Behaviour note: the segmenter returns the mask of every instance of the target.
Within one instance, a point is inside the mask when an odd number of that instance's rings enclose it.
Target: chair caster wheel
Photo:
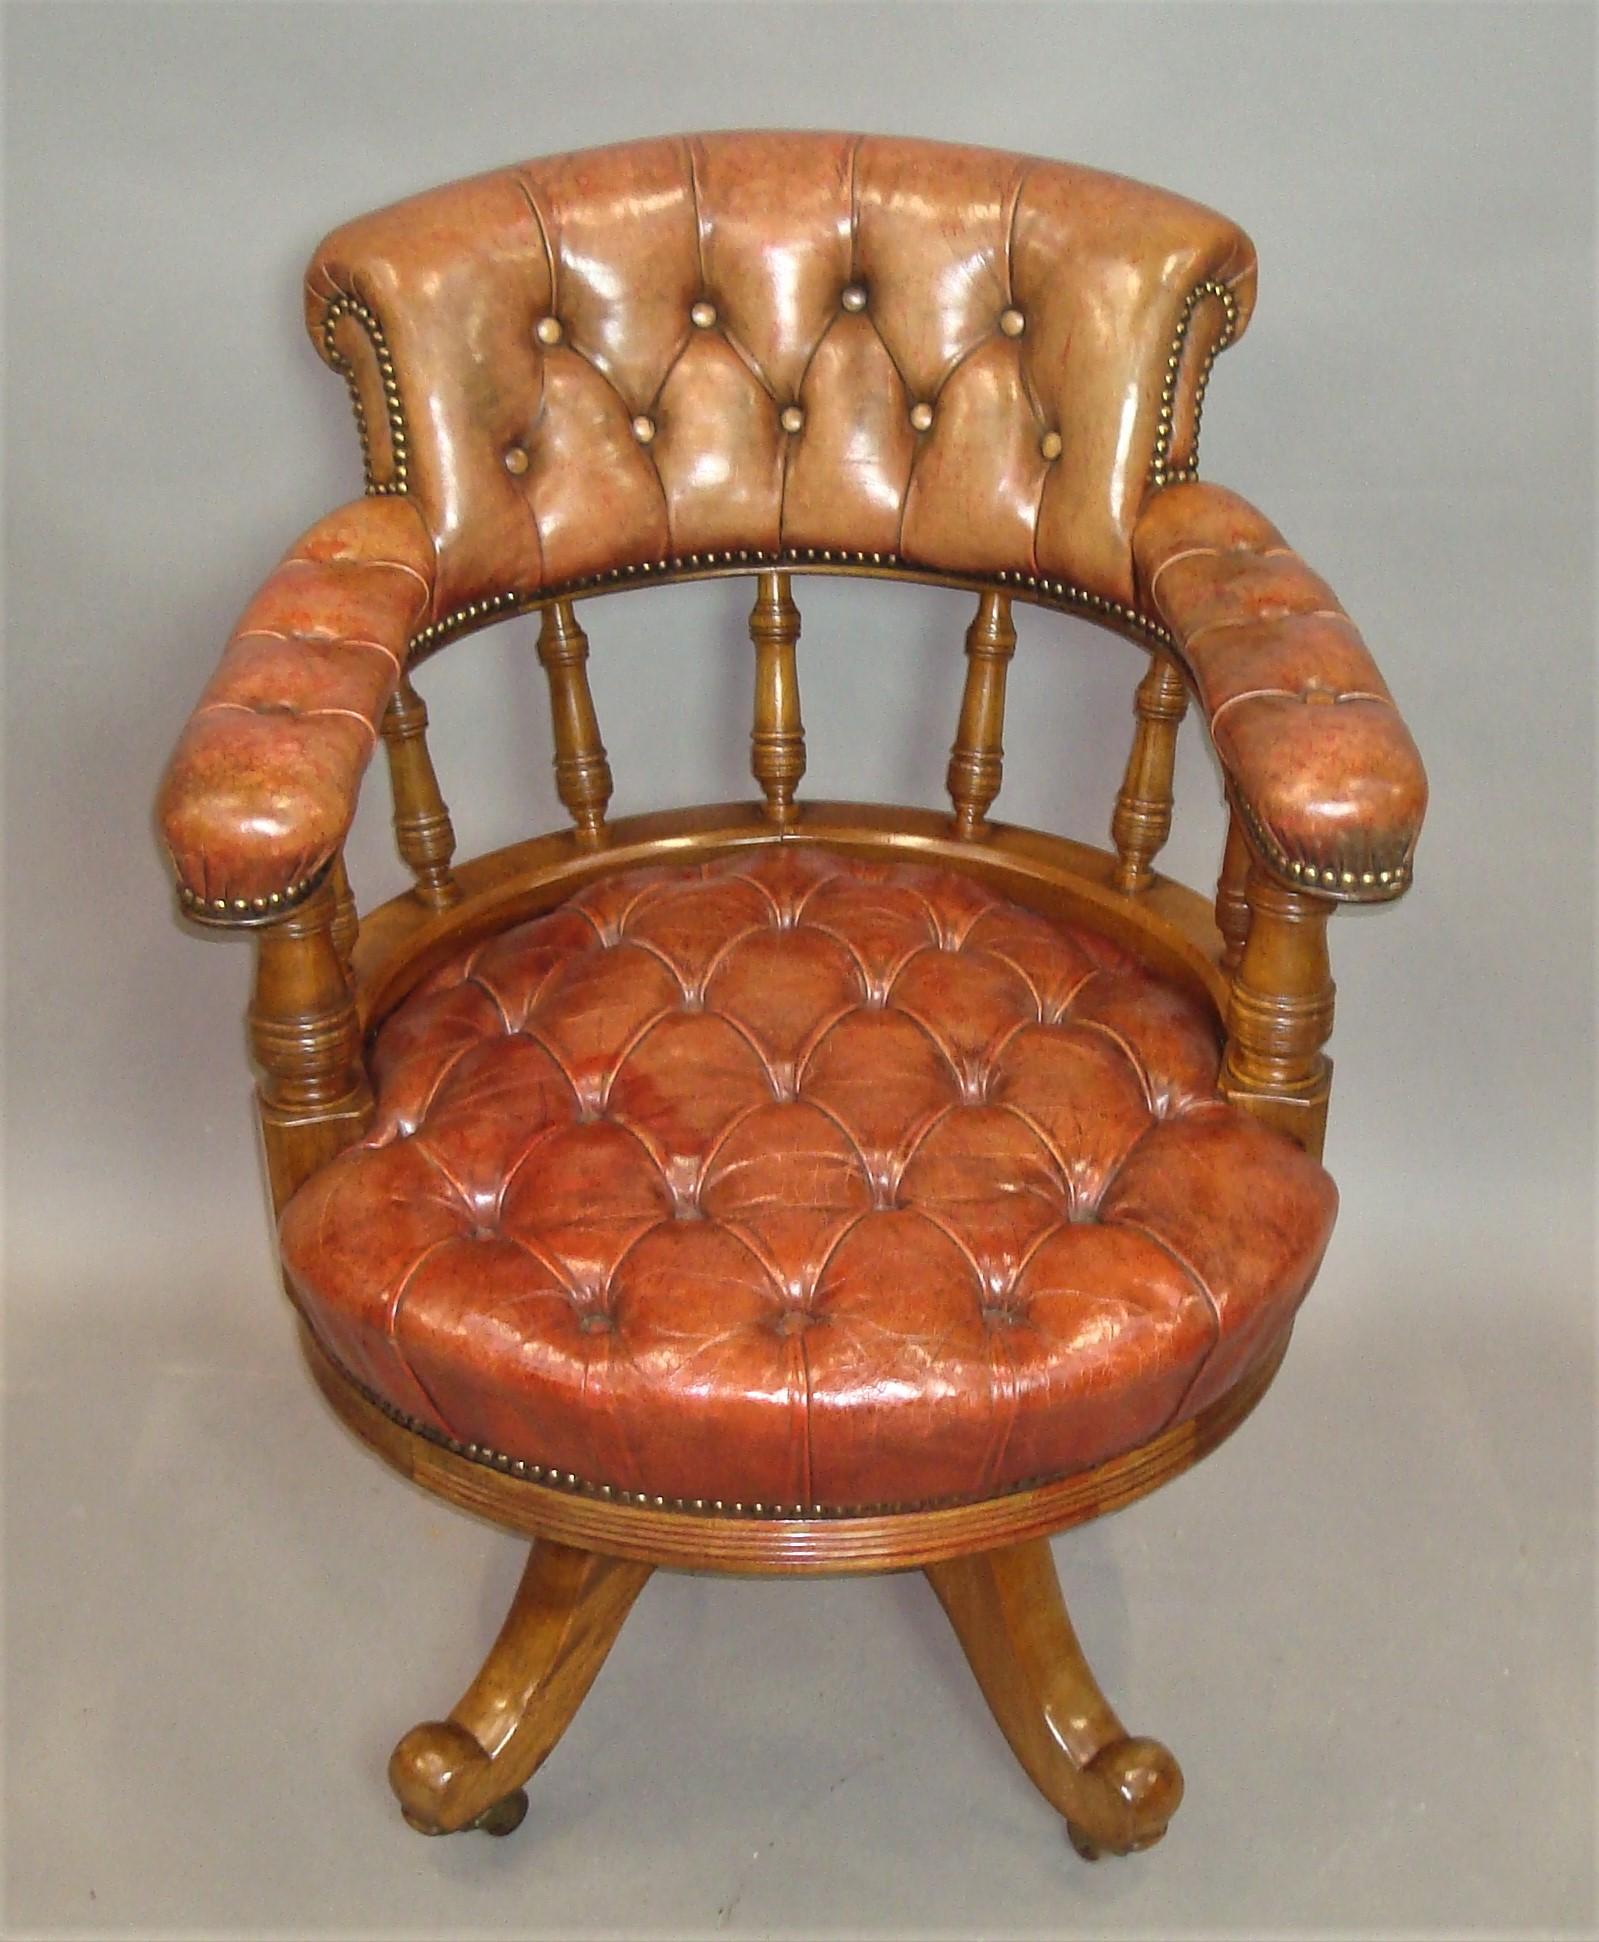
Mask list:
[[[512,1833],[522,1824],[528,1809],[528,1795],[525,1788],[517,1788],[490,1807],[472,1826],[492,1836],[503,1837]]]

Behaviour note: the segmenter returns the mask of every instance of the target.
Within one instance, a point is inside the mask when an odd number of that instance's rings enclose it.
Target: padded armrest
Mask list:
[[[249,921],[269,916],[307,895],[348,832],[362,775],[373,752],[382,716],[397,685],[410,638],[430,611],[434,580],[434,547],[415,505],[400,496],[379,496],[357,501],[320,521],[292,547],[247,607],[175,748],[158,797],[158,816],[186,908],[216,920]]]
[[[1326,584],[1294,553],[1274,526],[1241,497],[1215,485],[1191,482],[1162,489],[1145,507],[1133,537],[1142,604],[1168,628],[1195,684],[1230,788],[1264,865],[1287,882],[1348,900],[1369,901],[1395,897],[1406,887],[1428,792],[1420,756],[1362,638]]]

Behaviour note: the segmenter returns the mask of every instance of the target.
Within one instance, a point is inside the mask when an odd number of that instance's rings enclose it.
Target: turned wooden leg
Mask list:
[[[652,1567],[537,1540],[509,1614],[480,1672],[446,1721],[421,1724],[403,1736],[390,1759],[389,1778],[408,1824],[422,1832],[436,1835],[478,1826],[493,1834],[511,1833],[526,1813],[525,1784],[558,1742],[596,1677]]]
[[[1123,1854],[1149,1846],[1161,1837],[1183,1794],[1182,1776],[1174,1757],[1156,1741],[1127,1735],[1083,1657],[1064,1605],[1048,1543],[1042,1539],[925,1567],[927,1577],[948,1616],[997,1722],[1034,1785],[1063,1817],[1077,1852],[1092,1860],[1104,1849]]]

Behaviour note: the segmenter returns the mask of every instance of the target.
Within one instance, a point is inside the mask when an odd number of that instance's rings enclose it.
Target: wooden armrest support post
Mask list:
[[[255,988],[249,1012],[249,1042],[258,1071],[258,1109],[275,1215],[308,1176],[366,1130],[372,1112],[372,1097],[361,1053],[359,1026],[345,960],[335,936],[340,917],[339,901],[331,875],[299,908],[259,932]]]

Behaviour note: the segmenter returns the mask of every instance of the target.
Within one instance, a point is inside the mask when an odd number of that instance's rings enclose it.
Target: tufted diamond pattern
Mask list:
[[[470,949],[436,973],[389,1018],[373,1050],[378,1112],[369,1136],[310,1179],[282,1215],[282,1254],[299,1303],[329,1352],[390,1406],[439,1434],[623,1492],[710,1503],[837,1509],[972,1498],[1080,1469],[1135,1446],[1219,1396],[1279,1338],[1317,1268],[1334,1216],[1332,1182],[1298,1147],[1218,1098],[1216,1030],[1201,1006],[1095,932],[1046,921],[967,877],[916,866],[865,863],[785,840],[708,865],[642,870],[601,880],[556,910]]]
[[[1233,223],[1182,198],[1099,172],[1002,152],[898,138],[763,131],[641,141],[538,160],[449,186],[343,226],[321,244],[307,278],[307,315],[317,347],[351,376],[367,428],[375,486],[416,494],[440,543],[439,615],[491,596],[526,596],[614,569],[722,552],[839,548],[951,573],[1053,575],[1113,602],[1132,601],[1131,530],[1154,474],[1192,461],[1203,374],[1215,346],[1242,331],[1254,296],[1254,250]]]

